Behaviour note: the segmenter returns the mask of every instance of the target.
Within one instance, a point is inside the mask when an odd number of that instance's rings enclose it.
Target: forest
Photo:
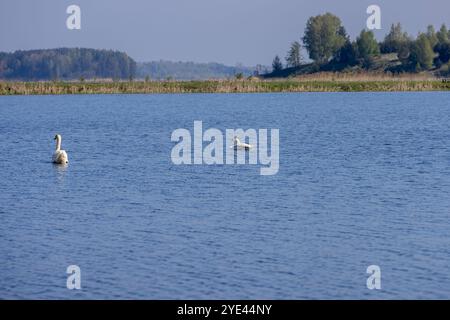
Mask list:
[[[125,53],[111,50],[101,50],[81,48],[61,48],[57,49],[18,51],[11,53],[0,52],[0,79],[13,80],[24,80],[28,81],[37,80],[69,80],[74,79],[78,80],[102,78],[119,79],[131,79],[135,76],[136,70],[136,62]]]

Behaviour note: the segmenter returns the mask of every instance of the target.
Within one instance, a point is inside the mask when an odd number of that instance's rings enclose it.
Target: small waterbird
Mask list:
[[[252,145],[246,143],[242,143],[237,136],[235,136],[233,142],[234,140],[234,146],[233,144],[232,148],[239,149],[243,149],[248,150],[252,148]]]

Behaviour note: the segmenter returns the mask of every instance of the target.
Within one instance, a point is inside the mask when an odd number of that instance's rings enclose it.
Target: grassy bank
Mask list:
[[[301,79],[283,80],[227,80],[205,81],[164,81],[158,82],[154,81],[146,82],[141,81],[127,82],[0,82],[0,95],[25,95],[48,94],[103,94],[124,93],[128,94],[149,93],[246,93],[269,92],[348,92],[371,91],[427,91],[450,90],[450,83],[439,80],[384,79],[383,80],[375,79],[358,80],[352,79]]]

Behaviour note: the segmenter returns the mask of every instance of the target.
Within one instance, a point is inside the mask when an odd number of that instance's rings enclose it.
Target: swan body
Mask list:
[[[242,143],[239,139],[239,138],[235,136],[234,139],[234,146],[233,144],[232,148],[239,149],[243,149],[248,150],[252,148],[252,145],[246,143]]]
[[[68,157],[68,156],[65,150],[61,150],[61,144],[62,138],[61,140],[61,135],[57,134],[54,139],[55,141],[56,139],[56,149],[52,157],[53,162],[57,164],[66,164],[69,162]]]

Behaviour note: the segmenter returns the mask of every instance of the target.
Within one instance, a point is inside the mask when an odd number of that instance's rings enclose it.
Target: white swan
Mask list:
[[[231,148],[239,149],[243,149],[248,150],[253,147],[252,146],[252,145],[246,143],[242,143],[237,136],[235,136],[233,142],[234,140],[234,144]]]
[[[61,150],[61,144],[62,138],[61,140],[61,135],[57,134],[56,133],[54,140],[56,140],[56,149],[53,155],[52,159],[54,163],[61,164],[66,164],[70,161],[68,161],[68,156],[65,150]]]

